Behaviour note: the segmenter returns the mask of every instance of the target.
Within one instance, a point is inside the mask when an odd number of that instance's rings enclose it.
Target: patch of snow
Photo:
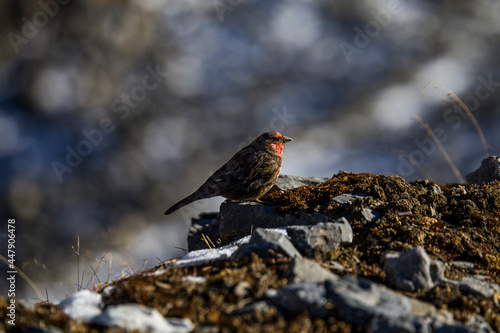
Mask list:
[[[187,275],[189,276],[184,276],[182,279],[183,282],[202,283],[206,282],[207,278],[202,276],[197,276]]]
[[[197,265],[204,263],[220,260],[226,259],[230,257],[239,246],[225,246],[220,248],[208,249],[195,250],[188,253],[180,259],[174,264],[174,267],[183,267]]]
[[[193,325],[191,321],[187,319],[171,318],[164,318],[156,309],[147,307],[139,304],[123,304],[121,305],[113,305],[109,306],[99,315],[92,318],[91,323],[106,326],[112,326],[134,330],[163,333],[178,333],[189,332],[193,329]]]
[[[77,321],[81,320],[86,321],[95,316],[101,314],[103,305],[102,301],[102,297],[100,294],[93,292],[89,290],[81,290],[70,295],[66,298],[62,300],[57,304],[64,310],[64,313],[74,320]]]

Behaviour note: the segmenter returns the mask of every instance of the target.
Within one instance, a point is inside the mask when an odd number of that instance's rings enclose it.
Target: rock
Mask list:
[[[351,193],[353,194],[348,193],[344,193],[344,194],[336,196],[337,197],[332,198],[332,201],[337,203],[345,207],[347,207],[351,205],[358,199],[363,199],[367,197],[367,195],[363,193]]]
[[[480,333],[478,332],[485,333],[493,333],[495,332],[491,327],[485,320],[484,318],[479,315],[474,315],[471,319],[467,325],[459,324],[461,323],[443,324],[438,322],[433,324],[433,333]]]
[[[328,300],[326,296],[326,290],[322,282],[308,281],[310,282],[305,282],[289,284],[278,290],[277,296],[272,299],[272,302],[280,308],[289,313],[296,314],[306,310],[314,317],[325,318],[328,314],[329,310],[326,306]]]
[[[343,217],[332,222],[321,222],[311,226],[291,226],[287,227],[287,231],[293,244],[300,250],[308,256],[313,256],[314,249],[317,249],[324,253],[327,253],[332,250],[337,248],[342,243],[348,243],[352,242],[353,234],[352,229],[348,221]],[[330,220],[332,219],[324,215],[324,220]]]
[[[412,307],[412,315],[418,317],[433,317],[436,315],[437,311],[436,307],[430,303],[422,301],[418,299],[410,298],[410,302]]]
[[[97,315],[99,315],[102,311],[103,304],[102,301],[102,297],[100,294],[93,292],[89,290],[81,290],[70,295],[66,298],[59,302],[58,305],[63,309],[64,313],[74,320],[77,321],[86,321]]]
[[[476,277],[469,276],[467,277],[463,277],[457,282],[453,283],[458,285],[458,287],[463,293],[477,295],[485,297],[492,297],[496,292],[500,294],[500,287],[498,284],[486,282]],[[452,282],[449,279],[448,282]]]
[[[196,250],[189,252],[180,259],[175,262],[174,267],[183,267],[192,266],[215,261],[228,259],[239,247],[235,245],[229,245],[220,248],[208,249]]]
[[[380,213],[375,210],[366,208],[362,208],[361,213],[362,215],[367,221],[372,222],[376,221],[380,216]]]
[[[287,237],[280,233],[275,231],[258,228],[253,233],[248,244],[243,244],[235,251],[231,257],[232,260],[243,258],[254,252],[261,257],[268,257],[278,253],[292,258],[295,257],[301,257],[301,255],[297,249],[293,245]]]
[[[245,202],[241,203],[225,201],[221,204],[220,211],[217,217],[218,233],[222,238],[228,235],[237,234],[241,235],[250,234],[252,230],[259,228],[272,228],[285,227],[291,225],[312,225],[322,221],[318,220],[320,214],[316,214],[310,215],[302,212],[297,216],[288,214],[284,216],[280,215],[274,213],[274,207],[253,202]]]
[[[474,269],[475,265],[473,262],[461,261],[451,261],[451,265],[456,266],[454,267],[460,268],[466,270],[470,270]]]
[[[285,273],[285,278],[291,283],[296,283],[310,281],[324,281],[330,279],[337,278],[337,275],[329,271],[321,266],[315,262],[308,259],[296,257],[291,262],[288,269]]]
[[[286,175],[279,175],[278,179],[273,187],[269,192],[273,192],[277,190],[286,190],[302,186],[319,184],[329,179],[329,178],[310,177],[306,177]]]
[[[216,218],[217,214],[215,212],[210,214],[206,214],[197,219],[193,217],[188,233],[187,241],[188,245],[188,251],[208,248],[207,243],[203,239],[203,235],[204,235],[214,242],[219,238],[218,229],[218,222]]]
[[[500,180],[500,156],[491,156],[483,160],[480,167],[475,171],[466,175],[465,177],[468,183],[473,184],[479,184],[479,185],[491,182],[496,180]]]
[[[372,333],[422,333],[431,333],[432,331],[428,324],[424,320],[420,318],[413,318],[405,320],[400,320],[393,318],[388,318],[382,317],[380,318],[375,318],[372,322],[370,326],[369,332]]]
[[[339,279],[334,279],[325,281],[325,288],[327,292],[327,297],[335,303],[335,308],[339,316],[344,320],[355,325],[362,323],[367,323],[373,318],[378,317],[398,319],[411,317],[412,307],[408,298],[399,295],[385,288],[380,287],[375,283],[365,279],[352,276],[345,276]]]
[[[139,304],[130,303],[130,304],[114,305],[110,305],[101,314],[93,318],[90,323],[108,327],[114,327],[125,328],[131,330],[137,330],[162,333],[177,333],[190,332],[194,327],[191,321],[187,319],[173,318],[164,318],[156,309],[147,307]]]
[[[473,328],[477,332],[494,333],[493,329],[485,319],[481,316],[476,314],[467,322],[467,326]]]
[[[443,279],[444,275],[444,264],[439,261],[430,259],[425,250],[421,247],[416,247],[400,254],[396,253],[387,253],[385,256],[385,264],[384,269],[388,283],[398,289],[403,290],[414,291],[418,289],[422,289],[427,290],[433,288],[437,283]]]

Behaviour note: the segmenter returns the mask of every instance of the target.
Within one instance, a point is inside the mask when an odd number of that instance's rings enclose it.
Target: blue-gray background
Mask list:
[[[76,288],[76,257],[72,248],[80,237],[80,285],[86,288],[182,254],[190,217],[206,210],[216,210],[222,198],[200,201],[168,217],[162,215],[166,208],[191,192],[246,143],[268,129],[276,129],[295,139],[286,148],[282,173],[327,178],[340,170],[403,175],[408,180],[426,177],[441,183],[458,181],[441,154],[411,115],[419,115],[436,131],[462,175],[477,168],[484,155],[482,143],[468,116],[447,101],[446,89],[429,87],[422,97],[425,86],[432,81],[451,90],[467,102],[477,118],[494,155],[498,151],[500,134],[496,127],[500,111],[500,2],[493,0],[459,1],[372,1],[131,0],[126,1],[14,0],[0,2],[0,215],[6,232],[7,219],[16,218],[16,262],[53,301]],[[36,299],[36,293],[19,276],[18,287],[22,297]],[[6,252],[5,232],[0,229],[1,254]]]

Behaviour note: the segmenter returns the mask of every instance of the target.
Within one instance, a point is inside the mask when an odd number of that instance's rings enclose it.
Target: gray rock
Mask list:
[[[443,279],[444,275],[444,264],[437,260],[431,260],[425,251],[422,247],[416,247],[400,254],[396,253],[387,253],[385,256],[385,264],[384,269],[388,283],[398,289],[403,290],[414,291],[417,289],[423,289],[427,290],[433,288],[437,283]]]
[[[500,180],[500,156],[491,156],[483,160],[480,167],[475,171],[466,175],[465,177],[468,183],[473,184],[483,184],[491,182],[496,180]]]
[[[273,187],[270,192],[277,190],[286,190],[302,186],[309,185],[314,185],[319,184],[329,179],[329,178],[310,177],[306,177],[286,175],[279,175],[278,179]]]
[[[448,281],[458,285],[458,287],[463,293],[476,295],[486,297],[492,297],[496,291],[497,292],[500,293],[500,287],[498,284],[486,282],[476,277],[469,276],[467,277],[463,277],[456,282]]]
[[[218,231],[218,235],[223,236],[233,234],[249,234],[257,228],[271,228],[284,227],[290,225],[306,225],[315,224],[318,222],[314,216],[302,212],[298,217],[288,214],[284,216],[273,213],[275,207],[252,202],[247,202],[239,203],[226,201],[221,204],[219,213],[217,217]]]
[[[310,281],[324,281],[330,279],[337,278],[337,275],[329,271],[321,266],[315,262],[308,259],[296,257],[291,262],[288,269],[285,273],[285,278],[291,283],[296,283]]]
[[[93,324],[110,327],[110,326],[115,327],[125,328],[133,330],[137,330],[162,333],[177,333],[190,332],[194,327],[191,321],[187,319],[173,318],[164,318],[156,309],[147,307],[139,304],[131,303],[132,304],[113,305],[109,306],[99,315],[92,318],[90,322]]]
[[[315,249],[317,249],[324,253],[326,253],[338,247],[342,243],[348,243],[352,242],[353,234],[352,229],[348,221],[343,217],[332,222],[321,222],[311,226],[291,226],[287,227],[287,231],[293,244],[300,250],[308,256],[312,256]],[[322,216],[331,221],[329,217],[322,215]]]
[[[458,323],[446,324],[438,323],[440,322],[433,323],[433,332],[436,333],[493,333],[495,332],[491,327],[485,320],[484,318],[478,315],[476,315],[465,325]]]
[[[451,261],[451,265],[452,265],[459,268],[466,270],[470,270],[474,269],[475,265],[473,262],[461,261]]]
[[[253,233],[248,244],[243,244],[235,251],[231,257],[232,260],[243,258],[253,252],[262,257],[266,257],[273,256],[276,252],[292,258],[295,257],[302,257],[298,250],[293,245],[288,238],[279,232],[257,228]]]
[[[428,333],[432,332],[430,327],[423,319],[419,318],[409,318],[405,320],[400,320],[393,318],[378,317],[374,319],[371,323],[369,331],[371,333]]]
[[[355,324],[366,323],[373,318],[378,317],[398,319],[411,317],[412,311],[412,307],[408,298],[399,295],[385,288],[380,287],[375,283],[365,279],[352,276],[346,276],[339,279],[334,279],[325,281],[325,288],[327,292],[327,297],[335,303],[335,307],[338,314],[342,319],[350,323]]]
[[[277,296],[272,299],[272,302],[279,307],[289,313],[295,314],[306,310],[313,316],[321,318],[324,318],[328,315],[329,311],[326,305],[328,301],[324,284],[321,282],[316,282],[311,281],[299,283],[289,284],[278,290]]]
[[[205,214],[198,218],[193,218],[188,233],[187,241],[188,245],[188,251],[208,248],[208,246],[203,239],[203,235],[210,238],[214,242],[219,238],[218,229],[218,222],[216,218],[217,213],[212,213],[210,214]]]
[[[362,215],[367,221],[372,222],[376,221],[380,216],[380,213],[375,210],[366,208],[363,208],[361,212]]]
[[[219,235],[222,236],[233,233],[246,234],[250,234],[252,230],[259,228],[270,228],[286,226],[285,218],[273,213],[274,207],[252,202],[247,202],[239,203],[226,201],[221,204],[219,214],[217,218],[219,226]]]
[[[358,199],[363,199],[367,197],[367,195],[363,193],[346,193],[337,196],[333,198],[332,197],[332,201],[346,207],[351,205]]]

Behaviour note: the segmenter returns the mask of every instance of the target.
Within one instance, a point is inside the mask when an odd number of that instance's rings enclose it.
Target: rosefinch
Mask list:
[[[274,131],[270,131],[261,135],[251,143],[239,151],[224,165],[220,168],[201,186],[194,193],[183,199],[174,205],[165,212],[166,215],[170,214],[180,208],[194,201],[219,195],[224,197],[231,201],[251,201],[256,200],[264,194],[269,191],[276,181],[281,169],[284,148],[283,144],[292,140],[292,139]]]

